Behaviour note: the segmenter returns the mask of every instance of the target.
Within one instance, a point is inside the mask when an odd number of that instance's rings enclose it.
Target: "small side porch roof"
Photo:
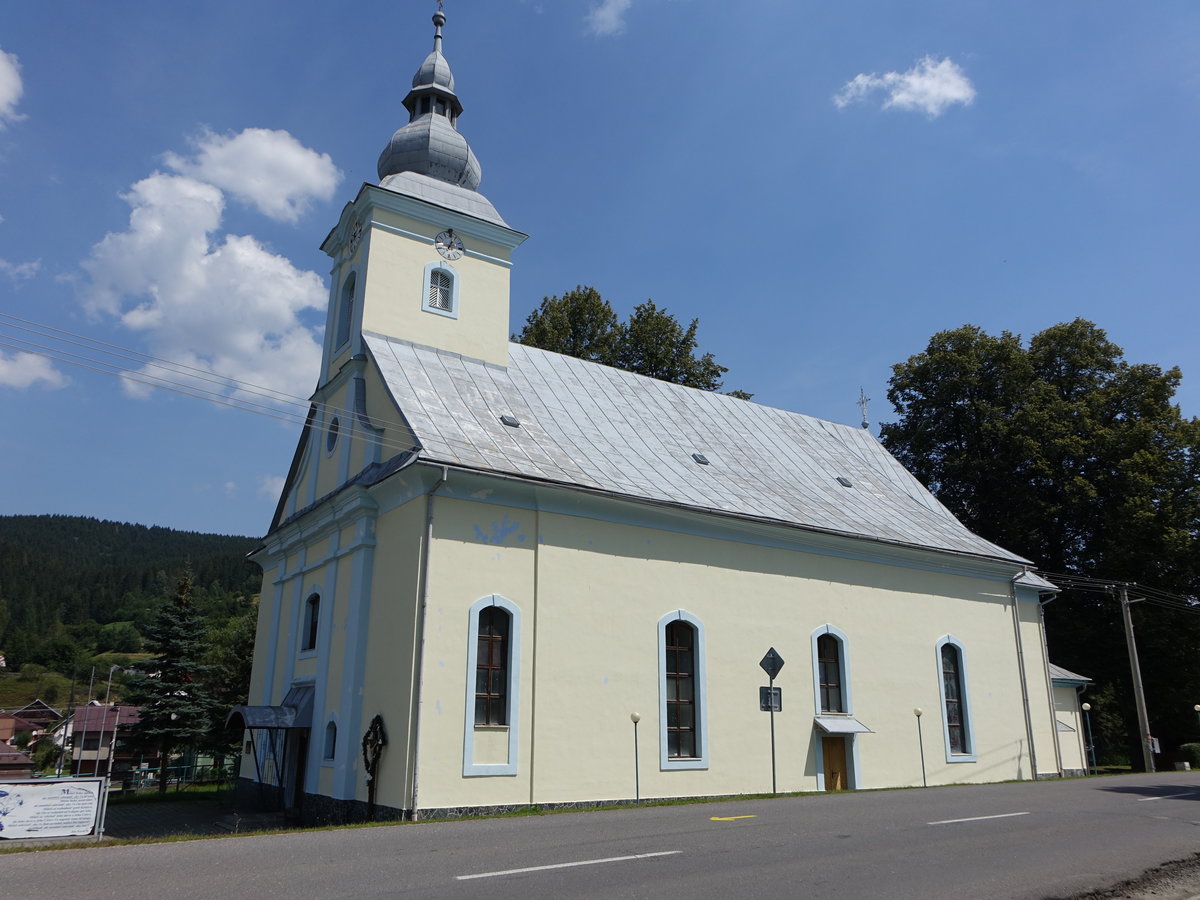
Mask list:
[[[226,725],[236,724],[236,719],[240,718],[245,729],[308,729],[312,727],[313,707],[315,687],[310,684],[293,686],[278,706],[242,705],[232,708],[226,720]]]
[[[814,726],[825,733],[835,735],[869,733],[875,733],[854,717],[846,715],[824,715],[814,717]]]

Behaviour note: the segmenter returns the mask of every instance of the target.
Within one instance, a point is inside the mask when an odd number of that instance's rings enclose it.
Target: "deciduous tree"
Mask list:
[[[1052,571],[1139,583],[1194,597],[1200,590],[1197,561],[1200,538],[1200,422],[1183,417],[1173,399],[1181,379],[1180,370],[1127,362],[1120,347],[1093,323],[1078,319],[1043,330],[1026,343],[1006,331],[993,337],[972,324],[934,335],[925,350],[894,367],[888,395],[900,418],[882,428],[882,442],[972,530]],[[1137,610],[1137,624],[1151,716],[1169,743],[1191,732],[1193,697],[1200,697],[1200,618],[1159,609]],[[1052,654],[1063,665],[1117,686],[1128,711],[1128,669],[1118,607],[1102,595],[1067,592],[1047,608],[1047,624]]]
[[[719,390],[727,368],[718,364],[711,352],[696,356],[699,319],[693,319],[686,328],[664,308],[659,308],[651,299],[636,306],[626,322],[620,322],[608,301],[593,287],[579,286],[559,297],[545,297],[538,309],[530,313],[522,330],[514,339],[524,344],[616,367],[661,380],[709,391]],[[740,390],[729,392],[740,399],[749,399],[752,395]]]

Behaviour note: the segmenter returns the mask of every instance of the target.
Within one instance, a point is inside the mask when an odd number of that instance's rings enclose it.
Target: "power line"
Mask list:
[[[326,420],[335,415],[357,417],[357,412],[327,403],[308,399],[196,367],[151,355],[41,323],[0,312],[0,326],[50,342],[43,343],[21,335],[0,331],[0,347],[37,356],[74,367],[120,378],[139,384],[292,424],[305,425],[311,408],[321,412]],[[399,451],[411,449],[411,445],[378,435],[366,435],[365,439],[388,449]],[[375,419],[375,424],[402,434],[408,430],[403,422]],[[321,434],[333,430],[326,422],[314,422],[311,427]],[[208,384],[233,389],[233,394],[207,387]],[[128,362],[142,365],[141,369],[130,368]],[[78,354],[71,347],[85,351]],[[169,374],[185,380],[174,380]]]
[[[1112,579],[1105,579],[1066,573],[1056,573],[1040,570],[1040,574],[1058,585],[1075,590],[1117,596],[1118,591],[1123,588],[1141,600],[1151,605],[1196,615],[1200,613],[1200,603],[1194,598],[1143,585],[1138,583]]]

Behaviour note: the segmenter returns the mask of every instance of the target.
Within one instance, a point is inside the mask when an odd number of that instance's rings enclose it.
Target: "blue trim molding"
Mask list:
[[[509,776],[518,774],[521,649],[521,613],[519,607],[501,595],[493,594],[479,599],[470,608],[468,615],[466,686],[465,695],[463,777],[471,777],[502,775]],[[505,610],[510,615],[507,698],[508,708],[508,762],[503,764],[474,764],[474,738],[476,727],[474,719],[479,616],[481,611],[492,606]],[[498,726],[485,726],[492,729]]]
[[[709,727],[706,704],[706,642],[704,625],[699,619],[681,608],[667,614],[658,620],[657,634],[659,685],[659,727],[660,771],[709,769],[708,740]],[[672,758],[668,756],[666,654],[665,635],[667,626],[674,621],[685,621],[695,629],[696,638],[694,652],[694,716],[698,756],[690,758]]]
[[[945,753],[947,763],[961,763],[976,762],[976,745],[973,733],[973,715],[969,688],[968,667],[965,649],[960,641],[948,633],[938,640],[935,646],[935,665],[939,690],[940,707]],[[946,699],[944,678],[942,668],[942,648],[948,644],[954,646],[958,652],[961,712],[964,724],[964,736],[967,749],[965,753],[952,753],[946,711]]]

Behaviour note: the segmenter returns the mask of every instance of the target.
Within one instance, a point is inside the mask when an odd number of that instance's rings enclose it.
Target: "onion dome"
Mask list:
[[[466,140],[457,130],[457,120],[463,108],[454,90],[454,78],[448,62],[442,54],[442,27],[447,20],[440,8],[433,17],[435,28],[434,48],[418,69],[412,81],[412,89],[402,102],[410,115],[409,122],[394,133],[378,162],[378,174],[381,181],[392,175],[404,172],[413,172],[474,191],[481,181],[481,168]]]

